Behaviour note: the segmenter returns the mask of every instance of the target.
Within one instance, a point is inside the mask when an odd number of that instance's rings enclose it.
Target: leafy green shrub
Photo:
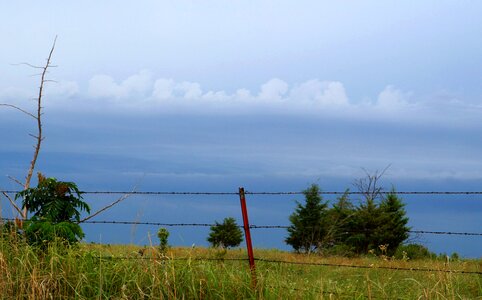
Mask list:
[[[435,253],[431,252],[430,252],[428,248],[422,245],[418,244],[408,244],[406,245],[400,245],[397,249],[394,256],[398,259],[402,259],[406,258],[411,259],[420,259],[435,258],[437,257]]]
[[[169,231],[165,228],[159,228],[157,235],[160,241],[160,243],[159,247],[161,252],[164,253],[169,247],[168,243]]]
[[[450,260],[455,261],[459,261],[460,259],[460,257],[458,253],[457,252],[453,252],[450,257]]]
[[[214,247],[219,247],[226,248],[239,246],[243,240],[243,236],[242,232],[236,222],[234,218],[230,217],[225,218],[221,224],[216,221],[214,226],[209,227],[211,231],[207,240]]]
[[[16,199],[23,198],[23,208],[27,208],[28,212],[33,214],[29,221],[25,222],[24,227],[25,236],[29,244],[40,246],[44,246],[55,240],[59,240],[68,244],[74,244],[85,236],[79,224],[80,220],[80,214],[82,210],[90,212],[90,207],[82,199],[81,193],[75,183],[58,181],[54,178],[46,178],[39,173],[39,181],[37,187],[27,189],[16,194]]]

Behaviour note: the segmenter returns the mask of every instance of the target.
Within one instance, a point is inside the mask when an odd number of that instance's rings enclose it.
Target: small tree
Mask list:
[[[379,207],[381,211],[378,230],[376,232],[375,238],[379,241],[379,245],[388,244],[387,255],[393,255],[397,249],[409,236],[409,231],[410,229],[407,225],[408,221],[404,207],[405,206],[401,199],[399,198],[394,189],[382,200]]]
[[[0,106],[10,107],[17,110],[34,119],[37,126],[37,134],[30,134],[35,140],[34,152],[24,183],[12,177],[9,177],[22,186],[24,190],[30,188],[30,184],[34,171],[44,137],[43,135],[42,114],[43,96],[45,84],[50,81],[46,78],[49,69],[54,66],[51,65],[52,54],[53,54],[55,48],[57,37],[55,38],[44,66],[37,66],[26,63],[22,63],[28,66],[41,71],[40,76],[40,84],[36,101],[37,107],[35,113],[32,113],[15,105],[4,103],[0,103]],[[10,203],[21,216],[23,220],[27,219],[27,215],[28,207],[24,204],[22,211],[6,192],[2,192],[4,196],[8,199]],[[20,222],[20,227],[23,225]]]
[[[327,214],[327,230],[326,240],[328,241],[327,248],[337,248],[342,249],[342,253],[350,252],[350,247],[346,243],[347,239],[353,234],[355,226],[355,221],[354,217],[356,212],[356,209],[350,199],[350,192],[348,188],[342,195],[337,198],[337,202],[333,204],[332,208],[328,209]],[[337,251],[332,251],[332,253],[337,253]]]
[[[361,203],[356,210],[353,217],[353,232],[347,237],[346,242],[355,252],[359,254],[366,253],[370,250],[377,250],[378,246],[386,244],[375,237],[381,224],[381,211],[377,204],[372,199],[368,199],[365,203]]]
[[[29,188],[16,194],[16,198],[23,198],[23,207],[28,209],[28,212],[34,214],[25,225],[24,229],[27,240],[30,244],[43,245],[58,239],[69,244],[75,243],[85,236],[79,224],[80,220],[80,214],[82,210],[90,212],[90,207],[82,199],[81,193],[75,183],[58,181],[54,178],[46,178],[39,173],[38,178],[38,184],[36,188]]]
[[[384,251],[389,255],[393,255],[400,244],[408,238],[408,234],[409,228],[407,227],[408,219],[405,215],[404,205],[401,199],[397,195],[394,189],[385,195],[383,188],[379,186],[380,180],[389,166],[384,171],[371,174],[366,171],[366,177],[355,181],[355,185],[363,196],[365,201],[359,205],[353,218],[353,225],[354,233],[347,238],[346,243],[352,247],[357,253],[366,253],[371,250],[379,253]],[[386,250],[381,251],[380,245]]]
[[[318,249],[321,249],[323,245],[323,240],[327,231],[326,226],[327,212],[326,214],[327,203],[322,201],[319,188],[317,185],[313,184],[312,186],[303,192],[305,196],[305,206],[298,202],[297,203],[297,207],[294,213],[290,217],[290,221],[292,225],[288,228],[289,235],[285,240],[285,242],[293,247],[295,251],[309,253]]]
[[[209,227],[211,231],[207,240],[214,247],[219,247],[226,248],[239,246],[243,240],[243,236],[242,232],[236,222],[234,218],[230,217],[225,218],[221,224],[216,221],[214,226]]]
[[[160,243],[159,247],[161,252],[164,253],[169,247],[168,243],[169,231],[165,228],[159,228],[157,235],[160,241]]]

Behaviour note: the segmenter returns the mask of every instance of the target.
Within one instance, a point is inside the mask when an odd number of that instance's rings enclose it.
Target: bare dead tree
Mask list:
[[[47,79],[46,76],[50,68],[55,67],[51,63],[52,56],[55,49],[57,37],[56,35],[53,43],[46,61],[45,65],[41,66],[33,65],[29,63],[20,63],[20,65],[25,65],[32,68],[41,70],[40,77],[40,84],[37,97],[35,98],[36,102],[36,112],[32,113],[18,106],[7,103],[0,103],[0,106],[12,108],[19,111],[35,120],[37,125],[37,134],[28,134],[35,139],[34,152],[24,183],[14,177],[8,176],[10,179],[20,185],[24,190],[29,188],[36,164],[41,148],[42,142],[44,139],[42,127],[42,122],[43,108],[42,103],[45,84],[53,81]],[[81,220],[79,223],[84,222],[100,214],[126,199],[132,194],[129,193],[122,196],[113,202]],[[0,191],[8,200],[12,206],[19,214],[23,220],[27,219],[27,206],[22,209],[18,206],[9,194],[4,191]],[[136,186],[133,191],[133,193],[136,189]]]
[[[362,168],[366,176],[362,178],[355,180],[353,184],[363,196],[367,202],[371,202],[382,197],[383,189],[380,185],[380,179],[390,167],[392,165],[388,165],[381,172],[377,170],[375,172],[371,173],[364,168]]]
[[[32,118],[36,121],[37,129],[37,134],[28,134],[35,139],[34,152],[24,183],[22,183],[18,180],[11,177],[14,181],[22,185],[24,190],[25,189],[29,188],[41,147],[43,139],[44,140],[42,128],[42,103],[45,84],[50,81],[46,78],[49,68],[54,67],[51,64],[52,55],[55,48],[57,37],[55,38],[44,66],[38,66],[27,63],[20,63],[26,65],[32,68],[41,70],[40,77],[40,84],[37,97],[36,98],[36,112],[32,113],[15,105],[4,103],[0,103],[0,106],[10,107],[19,111]],[[24,220],[27,218],[27,207],[24,207],[22,211],[19,206],[15,204],[14,200],[6,193],[2,192],[3,195],[8,199],[11,204]]]

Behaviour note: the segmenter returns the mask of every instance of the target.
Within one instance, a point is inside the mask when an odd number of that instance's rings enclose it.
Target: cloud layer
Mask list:
[[[273,78],[262,84],[255,90],[240,88],[231,92],[223,90],[204,90],[199,82],[179,81],[169,78],[155,78],[154,74],[146,70],[142,70],[122,80],[117,80],[108,75],[102,74],[94,75],[88,82],[86,88],[82,89],[78,83],[73,81],[62,81],[49,85],[46,90],[46,96],[54,108],[62,109],[85,110],[99,110],[107,112],[207,114],[305,114],[356,119],[426,122],[439,122],[447,121],[468,124],[477,120],[482,116],[482,105],[465,102],[452,95],[432,95],[428,97],[419,97],[410,92],[404,91],[392,85],[383,86],[379,94],[367,99],[350,99],[342,82],[312,79],[299,83],[290,84],[278,78]],[[17,104],[29,94],[34,95],[36,91],[10,87],[0,91],[0,101]]]

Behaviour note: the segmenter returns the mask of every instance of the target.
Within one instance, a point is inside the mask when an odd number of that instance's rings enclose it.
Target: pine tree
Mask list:
[[[356,210],[353,221],[353,231],[346,241],[347,244],[351,246],[354,251],[359,254],[364,253],[368,253],[368,250],[375,249],[381,244],[375,238],[375,233],[381,224],[380,220],[381,211],[373,199],[367,199],[366,203],[360,205]]]
[[[332,247],[345,244],[348,237],[353,233],[354,227],[354,217],[356,210],[349,197],[349,188],[344,193],[344,194],[337,198],[337,202],[333,206],[332,208],[328,210],[328,218],[327,236],[329,243],[328,247]]]
[[[380,253],[391,255],[395,253],[396,249],[402,242],[408,238],[408,234],[409,228],[406,226],[408,222],[402,201],[396,194],[394,190],[388,194],[377,205],[373,199],[367,199],[366,203],[360,205],[357,210],[354,216],[354,232],[347,238],[346,243],[352,247],[357,254],[366,253],[371,250]],[[384,249],[382,252],[380,246]]]
[[[226,248],[239,246],[243,240],[243,236],[242,232],[236,222],[234,218],[230,217],[225,218],[221,224],[216,221],[214,226],[209,227],[211,231],[207,240],[214,247],[219,247]]]
[[[401,200],[392,188],[392,191],[384,198],[380,204],[380,213],[379,226],[375,233],[374,240],[380,244],[378,245],[388,245],[387,254],[389,255],[393,255],[400,244],[409,237],[408,233],[410,229],[407,225],[408,221],[404,207],[405,206]]]
[[[310,253],[318,249],[322,248],[325,241],[324,239],[327,232],[326,224],[327,218],[327,203],[322,201],[319,188],[317,185],[313,184],[312,186],[304,191],[305,199],[305,204],[303,205],[297,201],[297,207],[294,213],[290,217],[291,225],[288,229],[289,236],[285,239],[285,242],[293,247],[298,252]]]

